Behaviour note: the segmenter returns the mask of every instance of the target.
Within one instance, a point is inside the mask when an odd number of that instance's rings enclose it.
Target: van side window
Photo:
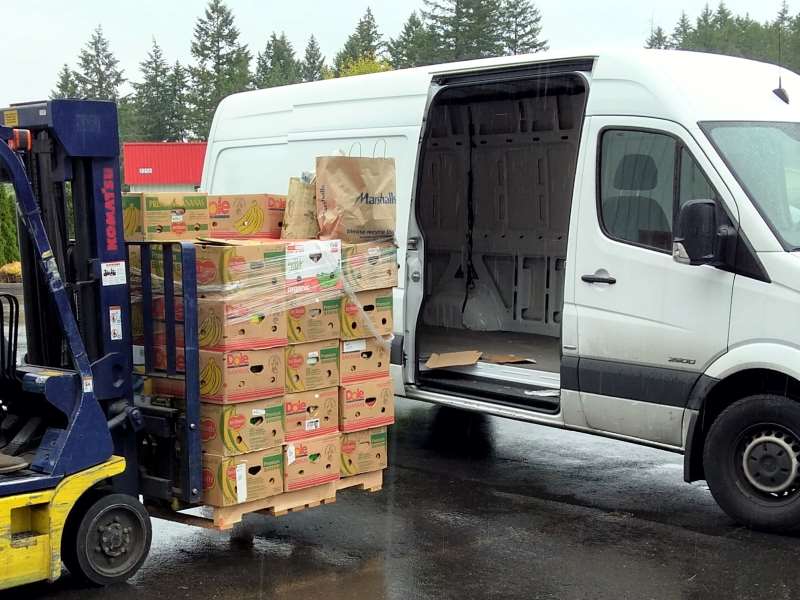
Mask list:
[[[718,196],[698,164],[686,148],[681,148],[680,173],[680,181],[677,211],[686,203],[691,200],[717,200]]]
[[[611,238],[670,253],[672,244],[672,228],[675,200],[675,184],[677,141],[668,135],[649,132],[628,130],[608,130],[603,133],[601,140],[599,196],[600,219],[604,232]]]

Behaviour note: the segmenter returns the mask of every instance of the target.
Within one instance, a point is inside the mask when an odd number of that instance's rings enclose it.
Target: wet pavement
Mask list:
[[[599,438],[450,410],[410,401],[398,401],[398,424],[391,430],[390,467],[383,491],[374,494],[353,490],[341,491],[335,504],[277,518],[256,515],[248,520],[246,528],[255,535],[250,545],[246,535],[216,532],[155,520],[152,553],[142,570],[127,584],[105,589],[83,589],[67,576],[55,584],[36,584],[16,591],[25,598],[57,598],[172,599],[191,598],[326,600],[351,599],[483,598],[614,599],[798,598],[800,591],[796,562],[800,539],[755,533],[734,525],[717,507],[704,484],[687,485],[682,482],[682,458],[676,455]]]

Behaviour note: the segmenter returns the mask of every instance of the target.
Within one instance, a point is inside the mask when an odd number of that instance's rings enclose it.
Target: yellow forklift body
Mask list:
[[[55,581],[61,573],[61,541],[63,528],[70,512],[86,491],[100,481],[122,473],[126,467],[124,458],[114,456],[108,461],[65,478],[53,489],[0,498],[0,590],[45,579]]]

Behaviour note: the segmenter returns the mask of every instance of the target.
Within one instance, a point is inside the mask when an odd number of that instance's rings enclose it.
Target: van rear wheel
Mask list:
[[[712,424],[705,442],[703,459],[707,482],[714,498],[724,511],[735,520],[751,528],[772,532],[785,533],[800,530],[800,403],[778,395],[760,394],[741,399],[723,411]]]

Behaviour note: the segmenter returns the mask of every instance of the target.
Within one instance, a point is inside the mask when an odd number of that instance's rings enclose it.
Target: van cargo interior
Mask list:
[[[418,383],[427,388],[442,389],[547,411],[558,409],[561,316],[570,207],[587,87],[578,76],[564,75],[508,82],[479,84],[442,90],[431,107],[420,171],[417,216],[425,241],[424,300],[416,331]],[[425,365],[431,354],[473,350],[483,353],[477,364],[430,369]]]

